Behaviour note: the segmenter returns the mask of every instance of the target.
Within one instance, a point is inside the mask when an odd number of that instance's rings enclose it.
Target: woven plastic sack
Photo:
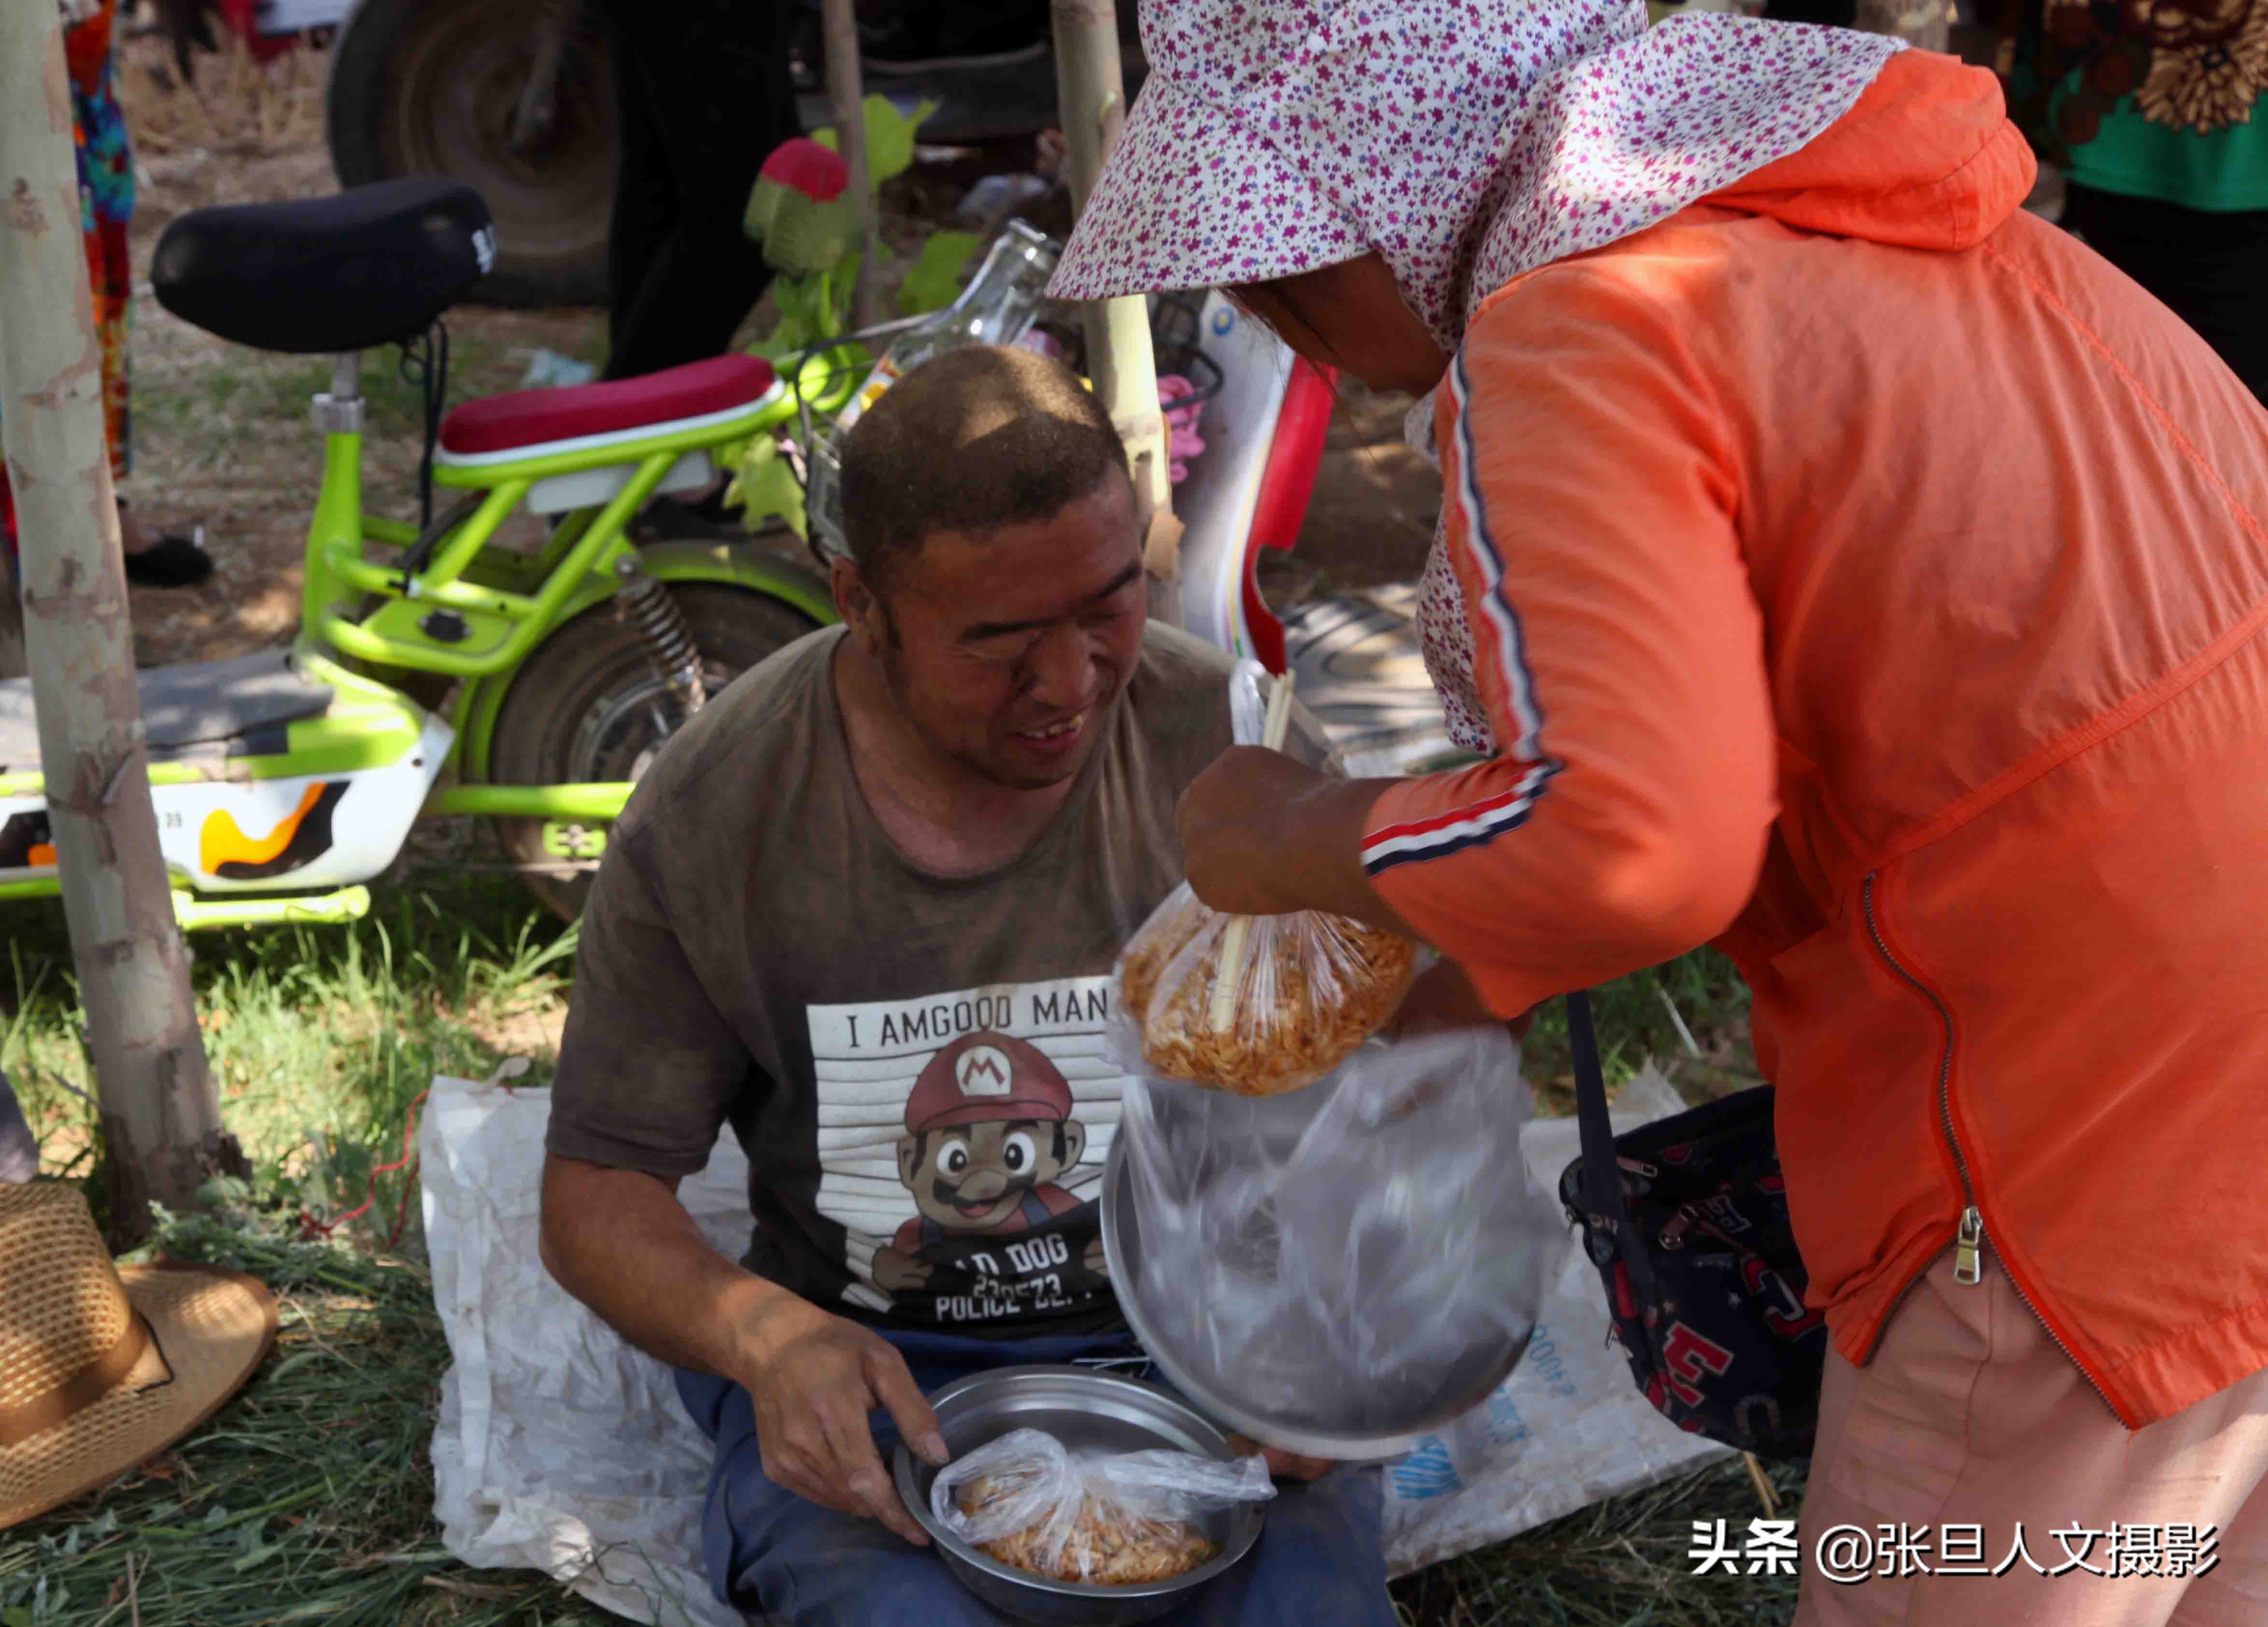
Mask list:
[[[1336,915],[1308,911],[1242,920],[1204,906],[1185,882],[1163,902],[1130,939],[1116,968],[1114,1041],[1123,1060],[1134,1070],[1249,1096],[1271,1095],[1312,1085],[1331,1071],[1394,1014],[1416,974],[1419,946],[1409,939]],[[1263,732],[1258,663],[1246,661],[1232,675],[1230,696],[1234,737],[1239,744],[1259,744]],[[1226,946],[1241,933],[1241,961],[1225,996],[1216,991]]]
[[[1565,1248],[1557,1211],[1529,1182],[1519,1140],[1531,1105],[1514,1042],[1500,1025],[1369,1041],[1329,1079],[1295,1094],[1252,1101],[1150,1078],[1129,1082],[1118,1134],[1140,1247],[1136,1279],[1119,1287],[1140,1309],[1155,1348],[1190,1372],[1190,1380],[1261,1417],[1330,1432],[1397,1432],[1462,1395],[1476,1401],[1530,1336],[1539,1313],[1545,1266]]]
[[[1204,1529],[1204,1516],[1237,1503],[1263,1501],[1275,1495],[1270,1472],[1258,1455],[1227,1462],[1167,1448],[1112,1454],[1075,1454],[1045,1432],[1020,1428],[959,1458],[938,1474],[931,1489],[932,1514],[950,1532],[1003,1563],[1058,1580],[1104,1585],[1129,1585],[1167,1579],[1204,1564],[1218,1549]]]

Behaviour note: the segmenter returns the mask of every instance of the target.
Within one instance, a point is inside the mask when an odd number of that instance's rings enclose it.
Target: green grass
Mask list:
[[[1702,948],[1668,964],[1618,980],[1592,992],[1593,1014],[1603,1077],[1610,1094],[1650,1060],[1671,1077],[1692,1102],[1760,1083],[1748,1046],[1749,990],[1728,959],[1714,950]],[[1572,1111],[1572,1073],[1564,1004],[1554,1000],[1539,1015],[1523,1047],[1523,1065],[1546,1111]],[[1688,1052],[1689,1037],[1701,1055]]]
[[[149,485],[149,503],[179,500],[174,487],[203,492],[202,501],[287,517],[284,535],[298,531],[320,469],[320,438],[308,421],[309,399],[331,387],[329,359],[265,354],[232,345],[220,365],[202,350],[194,356],[148,355],[137,358],[134,403],[137,477]],[[400,350],[389,347],[364,351],[362,386],[365,411],[364,470],[368,512],[408,518],[414,514],[415,476],[423,446],[423,420],[421,387],[402,377]],[[474,312],[453,326],[446,407],[519,388],[533,350],[545,342],[578,354],[593,349],[589,337],[561,324],[534,329]],[[163,485],[146,478],[163,470]]]
[[[500,1042],[560,998],[573,942],[512,877],[470,872],[435,883],[379,887],[371,916],[350,926],[232,931],[193,937],[193,982],[211,1071],[227,1123],[255,1167],[254,1201],[329,1216],[363,1202],[373,1167],[400,1159],[410,1103],[437,1073],[485,1079],[513,1048]],[[95,1120],[60,906],[13,906],[8,961],[0,985],[9,1014],[0,1027],[0,1064],[15,1082],[53,1174],[95,1177]],[[406,1189],[408,1171],[378,1176],[373,1216],[397,1212]]]
[[[557,1008],[573,941],[508,877],[457,871],[381,885],[370,917],[352,926],[198,936],[193,977],[225,1115],[256,1167],[249,1185],[230,1189],[223,1217],[165,1217],[155,1248],[251,1270],[277,1288],[284,1307],[279,1350],[244,1393],[202,1430],[123,1483],[0,1535],[0,1627],[262,1627],[314,1621],[355,1627],[595,1627],[612,1619],[537,1573],[468,1571],[446,1555],[432,1521],[429,1444],[446,1347],[432,1303],[413,1202],[398,1248],[386,1248],[414,1171],[377,1174],[371,1213],[327,1240],[306,1241],[301,1213],[327,1218],[363,1202],[376,1167],[401,1159],[412,1103],[437,1071],[480,1078],[531,1044],[530,1018]],[[1735,1463],[1609,1502],[1396,1583],[1396,1609],[1410,1626],[1716,1627],[1785,1622],[1793,1603],[1792,1579],[1691,1576],[1685,1553],[1694,1520],[1726,1519],[1736,1533],[1758,1512],[1756,1495]],[[88,1180],[97,1155],[60,909],[17,905],[0,981],[0,1061],[18,1084],[53,1173]],[[1683,1047],[1655,988],[1668,989],[1702,1048],[1739,1076],[1746,996],[1722,959],[1701,954],[1607,988],[1598,1000],[1602,1041],[1616,1078]],[[1528,1048],[1530,1074],[1547,1080],[1565,1065],[1564,1027],[1547,1014]]]
[[[151,366],[136,375],[136,427],[170,438],[194,437],[200,445],[265,442],[280,426],[304,427],[312,394],[330,389],[330,359],[269,354],[232,346],[225,366]],[[460,322],[452,329],[447,404],[518,388],[527,361],[524,349],[500,342],[475,320]],[[362,380],[368,435],[372,439],[416,441],[423,433],[421,387],[402,376],[400,350],[388,347],[364,351]]]

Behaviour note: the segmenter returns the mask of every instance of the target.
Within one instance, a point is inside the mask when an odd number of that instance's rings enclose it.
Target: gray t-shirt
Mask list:
[[[828,1308],[863,1318],[998,1336],[1080,1331],[1117,1323],[1104,1269],[1096,1199],[1119,1108],[1122,1075],[1105,1039],[1113,961],[1130,935],[1182,877],[1173,813],[1181,791],[1231,740],[1225,655],[1185,634],[1153,624],[1133,678],[1061,814],[1021,856],[981,877],[941,879],[908,864],[874,820],[850,769],[831,669],[842,629],[811,634],[745,675],[706,706],[647,773],[613,832],[585,917],[548,1138],[553,1153],[672,1178],[700,1169],[726,1123],[748,1156],[755,1232],[744,1264]],[[1320,731],[1295,709],[1294,754],[1321,762]]]

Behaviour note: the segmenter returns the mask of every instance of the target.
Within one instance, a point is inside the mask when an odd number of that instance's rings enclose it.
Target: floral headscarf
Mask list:
[[[1631,235],[1805,145],[1849,110],[1903,42],[1885,37],[1711,13],[1682,16],[1648,29],[1644,0],[1143,0],[1139,21],[1151,75],[1064,254],[1049,291],[1068,299],[1253,282],[1320,269],[1375,250],[1386,260],[1409,306],[1452,351],[1482,299],[1524,271]],[[1471,683],[1462,609],[1438,535],[1419,600],[1426,661],[1447,704],[1452,737],[1475,750],[1491,747]]]

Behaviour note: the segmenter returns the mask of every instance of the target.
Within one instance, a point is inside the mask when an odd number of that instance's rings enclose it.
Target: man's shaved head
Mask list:
[[[948,352],[923,364],[891,387],[852,427],[842,453],[844,526],[851,554],[870,583],[887,579],[893,559],[917,552],[926,537],[944,530],[971,535],[1052,517],[1112,480],[1129,480],[1123,445],[1101,403],[1067,367],[1035,353],[1014,348],[973,346]]]

